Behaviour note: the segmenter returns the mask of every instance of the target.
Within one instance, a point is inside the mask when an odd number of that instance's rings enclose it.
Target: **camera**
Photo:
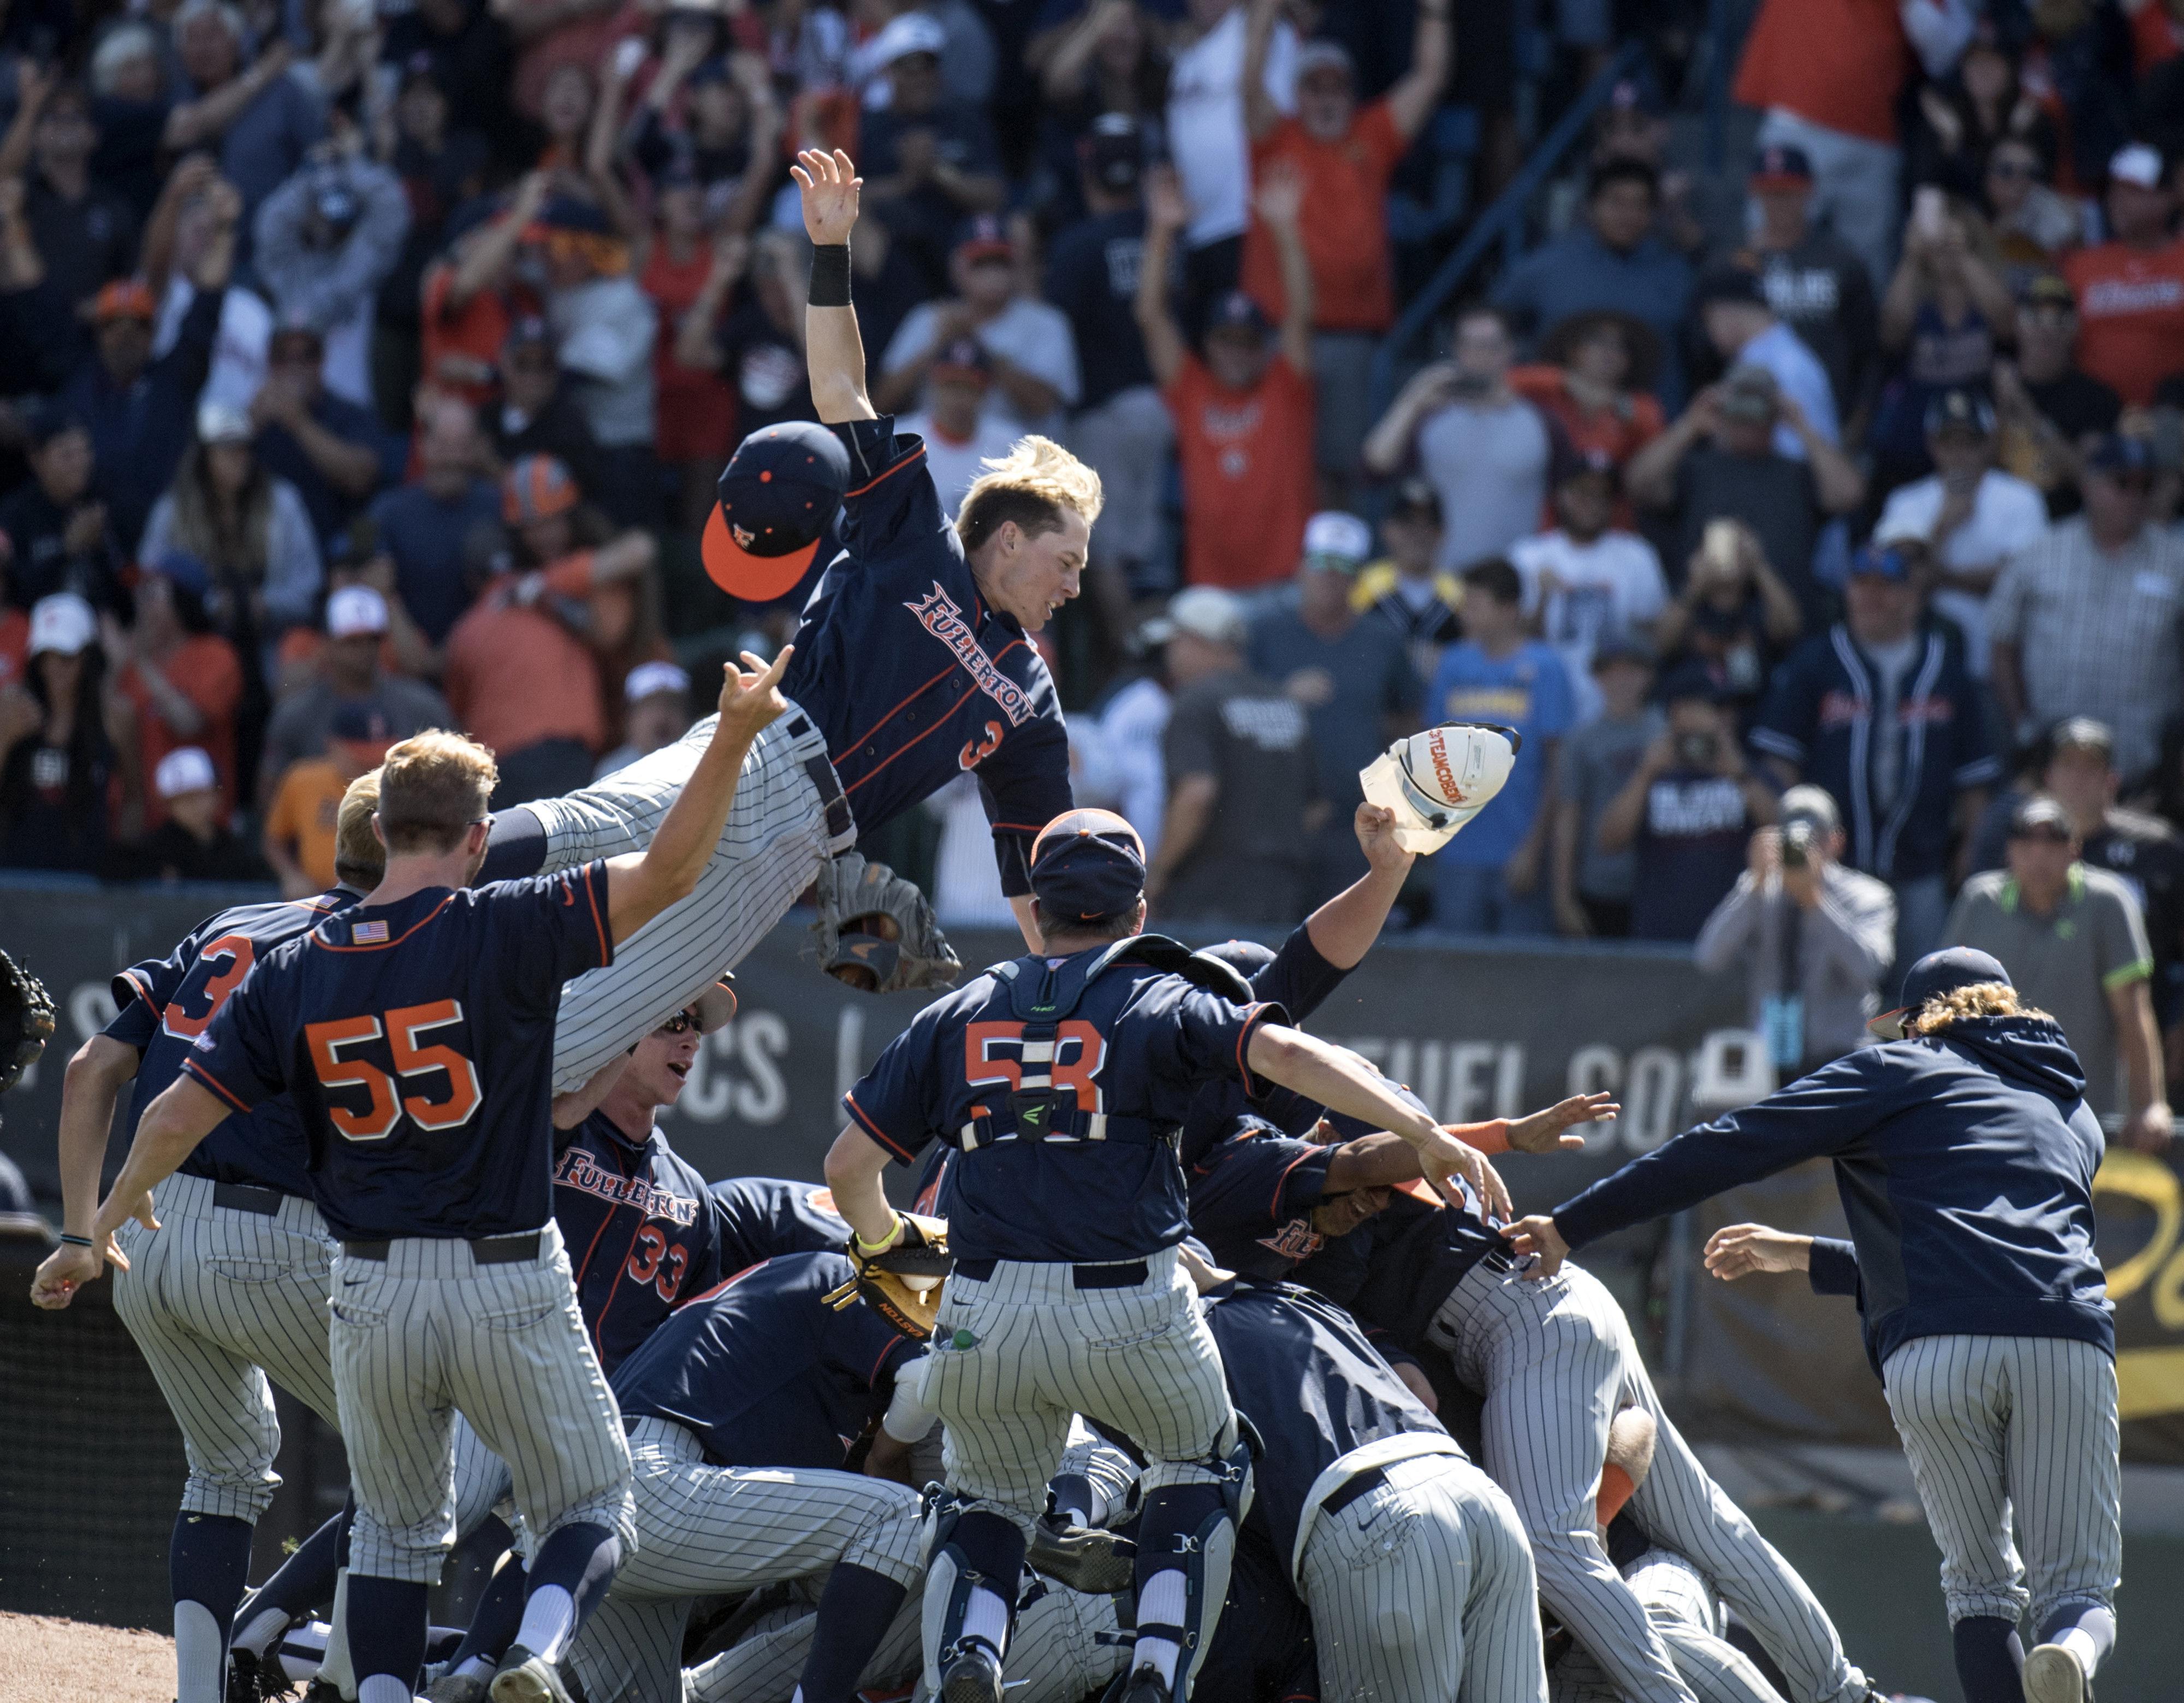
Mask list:
[[[1808,821],[1800,819],[1788,822],[1782,831],[1781,864],[1784,869],[1804,869],[1810,864],[1812,849],[1817,838],[1814,825]]]
[[[1709,732],[1689,732],[1679,736],[1676,744],[1678,760],[1684,766],[1692,768],[1709,768],[1716,765],[1718,744],[1716,735]]]

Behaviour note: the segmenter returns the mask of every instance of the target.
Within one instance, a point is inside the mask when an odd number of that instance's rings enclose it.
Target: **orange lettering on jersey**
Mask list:
[[[1105,1038],[1088,1021],[1072,1019],[1061,1023],[1057,1031],[1051,1074],[1053,1085],[1057,1090],[1066,1088],[1074,1092],[1078,1110],[1087,1113],[1103,1111],[1100,1088],[1095,1077],[1104,1061]],[[1075,1044],[1075,1056],[1065,1058],[1065,1050]]]
[[[999,722],[989,721],[985,723],[983,737],[975,742],[966,742],[959,755],[959,769],[967,771],[972,770],[997,749],[1002,740],[1004,730]]]
[[[1021,1087],[1022,1069],[1017,1059],[992,1057],[990,1050],[995,1043],[1020,1047],[1025,1025],[1011,1021],[985,1021],[968,1024],[965,1036],[967,1083],[974,1085],[1000,1082],[1013,1092]]]
[[[429,1004],[393,1010],[387,1014],[387,1032],[397,1072],[405,1078],[437,1070],[445,1071],[449,1083],[448,1099],[436,1103],[417,1095],[404,1099],[402,1107],[421,1128],[434,1132],[459,1127],[471,1119],[482,1101],[482,1093],[474,1063],[445,1044],[418,1048],[415,1037],[425,1031],[460,1022],[464,1016],[459,1001],[443,999]]]
[[[351,1141],[367,1142],[385,1139],[401,1115],[393,1082],[384,1072],[361,1060],[342,1060],[337,1050],[341,1046],[377,1039],[383,1032],[378,1018],[362,1016],[311,1023],[304,1028],[307,1044],[321,1085],[330,1089],[364,1087],[370,1093],[370,1108],[361,1115],[339,1105],[328,1104],[328,1116],[340,1134]]]
[[[203,949],[192,976],[223,957],[228,960],[226,968],[207,979],[200,991],[207,1005],[201,1016],[193,1016],[181,1009],[181,993],[162,1013],[163,1026],[170,1034],[189,1040],[203,1033],[230,996],[250,971],[254,960],[254,944],[248,936],[237,933],[220,937]]]

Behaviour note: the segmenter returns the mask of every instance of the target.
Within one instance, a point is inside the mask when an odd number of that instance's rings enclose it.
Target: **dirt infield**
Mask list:
[[[0,1703],[167,1703],[174,1695],[173,1639],[164,1635],[56,1618],[0,1612]]]

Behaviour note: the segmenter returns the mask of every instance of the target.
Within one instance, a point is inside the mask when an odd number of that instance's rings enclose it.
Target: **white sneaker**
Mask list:
[[[2020,1678],[2026,1703],[2090,1703],[2091,1689],[2087,1675],[2074,1651],[2059,1645],[2046,1644],[2036,1646],[2026,1657]]]

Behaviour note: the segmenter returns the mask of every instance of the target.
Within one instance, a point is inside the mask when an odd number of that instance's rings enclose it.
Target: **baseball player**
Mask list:
[[[855,1272],[845,1255],[829,1252],[788,1255],[753,1266],[677,1312],[627,1361],[612,1382],[631,1439],[638,1546],[572,1651],[571,1666],[588,1697],[682,1703],[683,1631],[693,1598],[746,1592],[779,1580],[825,1578],[816,1631],[797,1693],[798,1703],[846,1703],[922,1569],[921,1500],[904,1485],[843,1470],[850,1449],[878,1416],[876,1472],[930,1428],[932,1416],[916,1399],[922,1344],[858,1300],[832,1304]]]
[[[1957,1669],[1968,1703],[2078,1703],[2115,1638],[2114,1595],[2120,1573],[2119,1430],[2111,1312],[2094,1247],[2092,1183],[2104,1148],[2099,1124],[2082,1102],[2083,1076],[2059,1025],[2020,1003],[2004,966],[1987,954],[1958,947],[1926,955],[1906,972],[1901,1007],[1875,1022],[1889,1044],[1854,1051],[1752,1105],[1688,1132],[1514,1232],[1551,1274],[1572,1248],[1822,1154],[1832,1157],[1856,1251],[1855,1266],[1831,1248],[1809,1255],[1815,1288],[1857,1294],[1869,1358],[1881,1377],[1942,1561]],[[1760,1267],[1717,1237],[1709,1261],[1724,1277]],[[2023,1656],[2016,1627],[2029,1606],[2039,1642]]]
[[[516,1502],[537,1541],[521,1633],[492,1684],[495,1703],[566,1703],[556,1662],[630,1540],[628,1448],[576,1302],[569,1260],[552,1216],[550,1093],[544,1074],[561,982],[611,960],[614,947],[693,888],[724,826],[741,766],[759,732],[781,713],[785,651],[770,668],[727,669],[708,750],[645,854],[539,880],[469,888],[486,850],[486,800],[498,776],[489,753],[456,735],[427,732],[394,747],[382,764],[376,828],[389,853],[385,877],[363,903],[276,950],[227,1001],[178,1078],[147,1110],[126,1164],[92,1228],[95,1252],[125,1265],[112,1235],[226,1114],[289,1090],[303,1121],[319,1208],[343,1244],[334,1264],[331,1358],[357,1498],[344,1629],[361,1703],[404,1703],[421,1661],[426,1594],[451,1542],[450,1421],[458,1409],[512,1471]]]
[[[1080,811],[1049,823],[1035,842],[1030,873],[1039,953],[998,966],[922,1011],[845,1099],[851,1121],[828,1154],[827,1177],[859,1258],[882,1255],[905,1234],[879,1183],[889,1160],[909,1164],[936,1138],[961,1149],[950,1183],[954,1261],[928,1364],[924,1400],[946,1422],[946,1488],[957,1500],[928,1578],[926,1648],[947,1703],[1000,1703],[1002,1658],[1025,1551],[1075,1411],[1128,1435],[1150,1460],[1137,1555],[1136,1640],[1126,1699],[1147,1703],[1186,1695],[1221,1604],[1249,1468],[1212,1344],[1173,1250],[1186,1232],[1184,1182],[1172,1138],[1198,1087],[1223,1074],[1273,1081],[1390,1128],[1413,1144],[1436,1185],[1457,1173],[1506,1200],[1490,1165],[1400,1098],[1365,1060],[1284,1026],[1279,1008],[1235,1003],[1246,989],[1234,973],[1159,938],[1143,939],[1143,849],[1129,825],[1106,811]]]
[[[183,1433],[189,1470],[170,1550],[179,1703],[217,1703],[226,1695],[229,1630],[246,1581],[254,1530],[281,1481],[273,1468],[281,1439],[269,1377],[337,1424],[328,1346],[329,1234],[310,1194],[295,1107],[281,1095],[220,1121],[161,1194],[161,1226],[129,1222],[120,1234],[130,1266],[117,1273],[114,1305],[144,1355]],[[103,1268],[91,1236],[104,1155],[120,1088],[134,1078],[131,1122],[179,1076],[194,1045],[258,960],[354,904],[380,880],[384,855],[370,827],[378,792],[376,771],[350,784],[337,813],[336,888],[307,901],[235,906],[203,921],[164,959],[138,963],[114,978],[117,1016],[80,1049],[68,1066],[58,1127],[64,1219],[63,1245],[38,1268],[31,1297],[40,1307],[61,1308]],[[236,1655],[237,1667],[254,1675],[256,1650]]]
[[[822,968],[867,987],[950,986],[959,968],[915,888],[850,852],[859,831],[875,831],[966,771],[977,773],[992,825],[1001,882],[1031,943],[1027,854],[1038,828],[1071,804],[1066,726],[1049,671],[1028,638],[1077,593],[1101,496],[1097,475],[1056,444],[1030,437],[973,483],[952,524],[942,510],[920,441],[876,414],[864,390],[864,355],[850,297],[849,235],[857,216],[859,182],[846,156],[805,152],[794,170],[815,252],[805,345],[819,426],[777,425],[746,439],[725,471],[705,546],[710,571],[734,593],[766,601],[794,589],[839,507],[843,548],[806,604],[784,688],[791,710],[755,748],[733,817],[694,896],[567,993],[556,1042],[556,1086],[572,1088],[639,1036],[649,1013],[676,1008],[741,959],[816,879]],[[655,830],[710,736],[702,721],[682,740],[577,793],[507,811],[495,821],[488,877],[528,874],[638,849]]]

